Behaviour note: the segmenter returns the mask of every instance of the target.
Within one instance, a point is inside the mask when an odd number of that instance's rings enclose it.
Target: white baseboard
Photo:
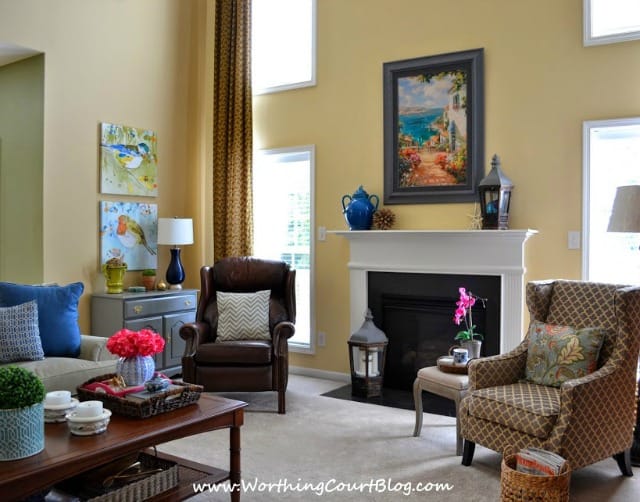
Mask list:
[[[289,373],[318,378],[348,383],[352,380],[350,374],[316,369],[303,367],[293,366],[289,366]]]

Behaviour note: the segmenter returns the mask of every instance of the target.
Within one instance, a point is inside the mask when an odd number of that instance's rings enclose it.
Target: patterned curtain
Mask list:
[[[214,257],[215,261],[227,256],[252,255],[252,102],[251,79],[251,0],[216,0],[215,22],[214,105],[213,199],[214,225]]]

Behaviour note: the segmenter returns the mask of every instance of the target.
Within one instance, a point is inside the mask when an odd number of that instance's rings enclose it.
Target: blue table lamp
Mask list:
[[[160,245],[167,245],[174,246],[170,249],[171,255],[171,260],[166,273],[166,279],[171,289],[182,289],[181,285],[185,278],[185,274],[180,257],[180,245],[188,245],[193,244],[193,226],[192,219],[188,218],[159,218],[158,223],[158,236],[157,243]]]

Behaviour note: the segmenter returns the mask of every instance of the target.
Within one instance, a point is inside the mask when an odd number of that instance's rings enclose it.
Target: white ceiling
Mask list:
[[[41,53],[35,50],[0,41],[0,66],[15,62],[35,55]]]

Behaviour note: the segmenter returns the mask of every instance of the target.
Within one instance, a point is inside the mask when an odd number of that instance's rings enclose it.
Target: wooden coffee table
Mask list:
[[[2,500],[20,500],[30,495],[44,491],[56,484],[83,472],[152,446],[199,433],[224,428],[230,428],[230,469],[226,471],[175,457],[169,457],[180,464],[180,469],[189,471],[190,476],[182,476],[179,486],[159,496],[158,500],[176,500],[195,495],[192,486],[194,472],[198,473],[200,483],[216,483],[229,480],[234,489],[231,493],[231,501],[240,501],[240,428],[243,424],[244,402],[206,395],[202,395],[196,404],[144,419],[130,418],[113,414],[107,431],[99,435],[82,437],[71,435],[66,424],[45,424],[45,449],[40,453],[24,459],[0,463],[0,492]],[[187,483],[181,480],[189,477]]]

